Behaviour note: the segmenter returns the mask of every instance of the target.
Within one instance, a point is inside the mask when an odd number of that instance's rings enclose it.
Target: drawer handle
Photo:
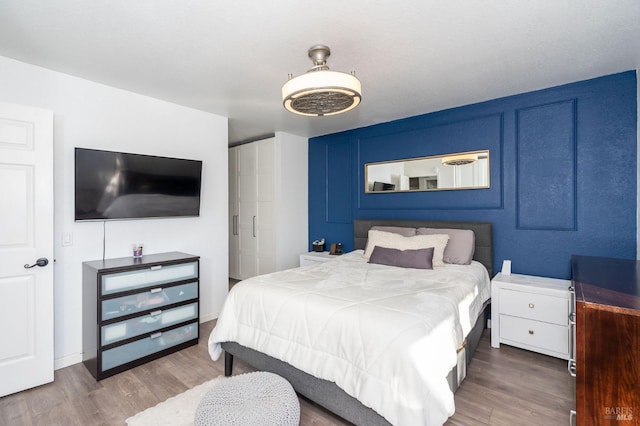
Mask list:
[[[155,289],[151,289],[150,292],[151,293],[157,293],[162,291],[162,288],[153,288]]]
[[[157,266],[153,266],[148,269],[152,270],[158,270],[162,269],[162,265],[155,265]]]
[[[155,339],[161,336],[162,334],[162,332],[158,332],[154,333],[149,336],[151,339]]]
[[[154,311],[150,313],[148,314],[153,317],[162,314],[162,310],[156,310],[158,311]]]
[[[533,309],[534,308],[534,304],[533,303],[529,303],[528,306],[529,308]]]
[[[570,325],[574,325],[576,324],[575,317],[576,319],[576,315],[575,312],[571,312],[568,316],[568,320]]]
[[[576,361],[572,359],[569,359],[568,362],[568,366],[567,366],[569,374],[573,377],[576,377],[577,368],[576,367]]]
[[[534,335],[534,330],[528,330],[528,332],[530,335]]]
[[[568,288],[568,291],[573,292],[575,291],[575,287],[572,285],[571,284]]]

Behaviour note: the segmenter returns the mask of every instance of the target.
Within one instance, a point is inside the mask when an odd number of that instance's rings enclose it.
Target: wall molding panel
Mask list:
[[[432,210],[500,209],[503,205],[502,176],[502,168],[501,161],[504,136],[502,112],[478,116],[474,116],[464,119],[375,136],[358,138],[356,142],[358,175],[357,208],[361,211],[398,209],[413,210],[424,210],[426,205]],[[457,152],[484,150],[490,150],[490,188],[486,189],[433,191],[386,194],[364,193],[365,179],[364,167],[366,163],[446,154]],[[389,156],[392,148],[393,155]]]
[[[533,106],[516,110],[516,205],[517,229],[530,230],[542,230],[573,231],[577,230],[577,141],[576,137],[577,121],[577,99],[563,101]],[[544,198],[538,195],[543,192]]]
[[[345,142],[327,145],[326,149],[326,166],[331,172],[326,175],[326,221],[330,223],[351,223],[352,219],[352,213],[351,209],[352,199],[352,193],[350,183],[352,179],[351,166],[351,146]]]

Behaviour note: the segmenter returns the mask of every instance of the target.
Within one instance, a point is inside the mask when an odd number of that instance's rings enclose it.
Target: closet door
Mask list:
[[[258,190],[256,169],[257,167],[257,143],[250,143],[239,146],[238,157],[238,212],[239,254],[239,271],[240,279],[245,279],[257,275],[257,194]]]
[[[239,191],[238,176],[238,147],[229,148],[228,158],[229,168],[228,167],[229,175],[229,277],[237,279],[240,279],[239,256],[239,222],[238,195]]]
[[[276,271],[276,255],[275,244],[276,240],[275,195],[275,142],[274,137],[256,142],[257,156],[256,172],[257,182],[257,210],[256,227],[257,271],[257,275],[260,275]]]

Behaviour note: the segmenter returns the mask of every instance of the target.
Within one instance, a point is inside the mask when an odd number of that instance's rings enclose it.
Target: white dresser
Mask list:
[[[505,275],[499,273],[492,281],[491,334],[491,346],[498,349],[501,343],[564,359],[569,359],[569,328],[570,296],[569,289],[572,281],[566,280],[515,274]]]
[[[300,266],[307,266],[315,264],[329,261],[337,257],[336,255],[330,255],[328,251],[318,252],[312,252],[314,251],[306,253],[300,254]]]

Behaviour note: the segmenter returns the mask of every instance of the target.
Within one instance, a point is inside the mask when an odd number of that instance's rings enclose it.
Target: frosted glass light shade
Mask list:
[[[326,70],[311,71],[291,79],[284,84],[282,88],[283,105],[289,112],[307,116],[325,116],[337,114],[348,111],[356,107],[361,102],[361,83],[354,75],[341,72]]]

